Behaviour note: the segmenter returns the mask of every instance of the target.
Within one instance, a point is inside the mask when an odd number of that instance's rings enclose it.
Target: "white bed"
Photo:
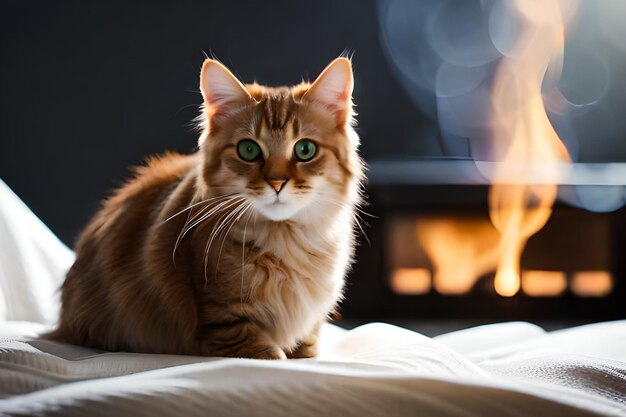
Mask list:
[[[52,294],[74,257],[4,184],[0,183],[0,414],[11,415],[108,416],[211,415],[226,416],[372,416],[376,415],[393,416],[626,416],[626,321],[602,323],[549,333],[529,323],[505,323],[465,330],[431,339],[411,331],[384,324],[370,324],[348,331],[329,325],[323,329],[321,355],[315,359],[267,361],[104,352],[40,340],[35,337],[55,320],[57,305]]]

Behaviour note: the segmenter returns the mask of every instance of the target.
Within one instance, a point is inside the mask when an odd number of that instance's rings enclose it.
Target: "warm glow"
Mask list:
[[[392,289],[398,294],[415,295],[425,294],[431,291],[431,274],[429,270],[425,268],[398,268],[394,270],[391,282]]]
[[[558,296],[566,290],[567,286],[567,281],[565,272],[559,271],[529,270],[524,270],[522,273],[522,279],[521,284],[523,292],[529,296],[538,297],[553,297]]]
[[[611,274],[606,271],[585,271],[581,272],[578,272],[574,274],[571,284],[571,291],[575,294],[582,297],[603,297],[607,295],[612,291],[613,285],[613,279]]]
[[[541,91],[543,83],[548,73],[554,79],[560,72],[564,41],[564,25],[563,12],[568,15],[575,3],[571,1],[547,0],[539,1],[515,0],[514,4],[519,16],[519,35],[512,49],[500,62],[494,78],[492,99],[494,123],[492,148],[496,159],[503,162],[496,167],[489,195],[490,218],[501,235],[500,245],[501,255],[497,268],[494,283],[496,292],[502,296],[514,296],[520,289],[520,259],[528,238],[540,230],[550,217],[557,194],[557,183],[507,183],[512,166],[518,171],[514,174],[524,178],[524,167],[538,164],[544,168],[546,178],[559,179],[554,165],[570,161],[568,153],[551,124],[545,110]]]
[[[417,221],[416,230],[418,240],[433,266],[434,274],[434,288],[438,293],[450,295],[467,293],[481,276],[494,270],[498,262],[499,256],[499,233],[487,219],[424,218]]]

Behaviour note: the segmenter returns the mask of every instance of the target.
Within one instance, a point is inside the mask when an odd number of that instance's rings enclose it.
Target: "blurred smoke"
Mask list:
[[[442,149],[447,156],[471,157],[477,160],[490,159],[491,100],[491,84],[499,59],[508,54],[517,37],[517,20],[509,0],[378,0],[381,40],[388,60],[406,92],[418,108],[439,123]],[[574,162],[607,162],[626,161],[626,119],[623,115],[626,105],[626,0],[581,0],[577,14],[567,29],[562,67],[558,61],[547,71],[543,86],[544,103],[553,126],[566,146]],[[573,186],[561,191],[560,198],[572,204],[596,211],[612,211],[624,205],[626,187]]]

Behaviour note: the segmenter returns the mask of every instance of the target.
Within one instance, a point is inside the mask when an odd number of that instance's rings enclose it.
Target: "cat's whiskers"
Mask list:
[[[174,267],[175,269],[176,267],[175,253],[179,243],[180,233],[179,234],[172,253],[172,263]],[[183,226],[184,230],[192,219],[193,207],[188,213],[187,218]],[[201,212],[207,208],[203,207],[200,211]],[[194,215],[193,218],[196,218],[196,215]]]
[[[195,228],[195,221],[201,217],[206,214],[206,210],[211,208],[216,209],[220,207],[225,203],[231,200],[235,197],[231,195],[226,195],[213,198],[211,202],[207,204],[203,207],[195,214],[191,216],[193,209],[191,210],[185,223],[182,228],[181,235],[188,227]],[[214,207],[215,204],[218,204],[218,206]]]
[[[215,214],[227,209],[233,205],[237,204],[238,201],[242,201],[243,197],[239,196],[233,196],[230,195],[226,196],[222,196],[222,201],[219,200],[211,202],[204,207],[195,215],[193,219],[187,219],[192,223],[187,225],[187,221],[178,236],[173,249],[172,256],[173,262],[175,266],[175,254],[177,249],[184,238],[191,230]],[[212,207],[212,204],[217,204],[217,207]],[[203,212],[208,209],[210,211],[203,213]]]
[[[244,201],[242,196],[238,198],[232,199],[228,201],[220,203],[219,206],[213,209],[209,212],[205,214],[199,219],[195,223],[192,227],[198,225],[211,217],[215,214],[219,214],[233,208],[237,206]],[[218,219],[218,223],[219,221],[222,219]]]
[[[232,219],[236,219],[237,214],[246,206],[246,202],[244,197],[241,197],[241,200],[237,201],[234,208],[228,207],[233,209],[222,218],[218,219],[219,224],[218,222],[214,227],[208,239],[204,254],[204,269],[205,287],[208,281],[207,271],[208,263],[208,257],[210,249],[215,238],[228,224]]]
[[[223,195],[206,199],[195,203],[181,210],[168,218],[158,225],[161,226],[174,218],[188,210],[189,210],[187,218],[184,224],[181,232],[178,236],[172,253],[172,262],[175,268],[176,267],[175,254],[180,242],[184,236],[184,232],[190,222],[192,222],[205,210],[211,205],[211,202],[217,202],[214,200],[223,200],[231,195]],[[197,214],[192,217],[193,209],[202,204],[207,204]]]
[[[206,206],[201,208],[197,213],[192,216],[191,217],[192,209],[189,216],[183,227],[183,234],[188,230],[185,229],[196,227],[194,226],[203,220],[197,220],[209,213],[219,209],[222,205],[231,199],[225,197],[227,196],[223,196],[217,201],[212,202],[219,205],[211,210],[212,204],[207,204]],[[211,209],[209,212],[206,212],[207,209]]]
[[[207,202],[207,206],[200,209],[199,213],[192,216],[193,207],[189,212],[181,231],[177,237],[172,253],[172,263],[175,269],[176,267],[176,262],[175,257],[176,251],[179,245],[190,222],[194,221],[194,220],[210,206]]]
[[[189,226],[189,230],[190,229],[201,223],[207,219],[214,214],[223,210],[227,209],[231,207],[240,201],[241,201],[242,197],[232,197],[234,198],[229,198],[224,201],[218,203],[218,205],[200,216],[200,213],[208,207],[204,207],[199,214],[195,216],[196,220]]]
[[[240,213],[235,216],[237,217],[230,220],[230,225],[223,235],[222,243],[221,243],[216,264],[215,271],[215,276],[217,276],[220,261],[225,242],[229,233],[232,228],[252,205],[252,202],[247,202],[242,209],[236,212]],[[226,223],[228,222],[228,219],[223,222]]]
[[[244,205],[244,200],[238,201],[236,206],[228,213],[223,216],[223,218],[217,219],[220,221],[214,227],[209,237],[208,245],[210,246],[214,240],[228,224],[231,219],[242,209]]]
[[[169,217],[161,223],[158,225],[160,226],[166,223],[184,212],[193,208],[199,205],[210,202],[210,201],[223,198],[227,196],[231,196],[236,194],[231,194],[227,195],[223,195],[203,200],[195,203],[181,210],[175,214]]]

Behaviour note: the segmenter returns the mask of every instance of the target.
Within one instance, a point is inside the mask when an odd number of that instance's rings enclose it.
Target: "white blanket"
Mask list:
[[[317,359],[266,361],[123,353],[107,353],[34,339],[5,337],[0,343],[0,407],[0,413],[76,416],[87,415],[134,415],[138,416],[181,415],[224,416],[408,416],[413,415],[436,416],[626,416],[626,322],[620,321],[549,333],[527,323],[511,323],[488,326],[450,334],[440,338],[430,339],[408,330],[384,324],[369,324],[348,332],[329,325],[324,332],[322,355]],[[5,335],[29,327],[23,323],[17,326],[4,326]]]
[[[201,415],[206,416],[464,416],[626,416],[626,321],[602,323],[549,333],[529,323],[504,323],[457,332],[431,339],[411,331],[384,324],[371,324],[348,331],[329,325],[323,329],[321,356],[315,359],[270,361],[104,352],[40,340],[35,337],[55,318],[54,290],[72,260],[72,254],[0,181],[0,371],[0,415],[119,416]]]
[[[45,323],[55,322],[58,312],[58,289],[65,273],[75,258],[73,252],[60,242],[52,233],[0,179],[0,320],[24,320]]]

